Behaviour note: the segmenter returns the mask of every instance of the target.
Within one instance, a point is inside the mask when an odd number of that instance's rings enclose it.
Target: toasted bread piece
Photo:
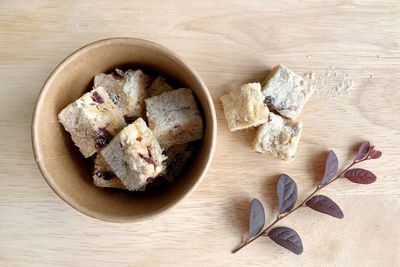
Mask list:
[[[147,88],[151,79],[140,70],[127,70],[126,73],[116,68],[116,74],[107,74],[101,73],[96,75],[94,79],[94,88],[100,86],[104,87],[112,100],[121,110],[124,116],[129,117],[139,117],[143,116],[145,111],[144,106],[144,101],[147,96]]]
[[[313,93],[314,89],[311,85],[300,76],[282,65],[277,65],[266,78],[262,84],[262,92],[265,98],[265,102],[269,107],[269,108],[274,110],[284,117],[294,120],[299,116],[305,104]]]
[[[85,94],[62,110],[58,115],[59,122],[64,126],[65,130],[71,134],[72,140],[86,158],[91,156],[101,148],[108,144],[111,140],[120,130],[126,126],[122,113],[114,103],[109,98],[104,88],[98,87]]]
[[[103,188],[107,188],[126,189],[124,185],[122,183],[115,175],[104,159],[102,155],[98,153],[95,158],[94,161],[93,182],[96,186]]]
[[[233,90],[228,94],[221,97],[222,104],[225,115],[230,131],[234,131],[251,127],[256,126],[263,123],[267,121],[268,119],[269,110],[266,104],[264,104],[264,98],[261,92],[261,87],[260,83],[250,83],[242,85],[239,89]]]
[[[269,120],[265,123],[260,126],[253,141],[252,146],[253,151],[261,153],[267,152],[273,156],[281,159],[288,160],[292,159],[295,156],[303,127],[303,122],[296,122],[282,117],[271,112],[269,115]]]
[[[175,90],[161,94],[161,95],[152,97],[145,100],[149,127],[163,148],[167,148],[173,145],[187,143],[196,140],[201,139],[203,135],[203,121],[198,108],[193,94],[190,89],[183,88]]]
[[[160,95],[166,92],[169,92],[173,90],[173,89],[166,81],[163,77],[159,76],[150,84],[148,91],[148,97],[151,97]]]
[[[100,152],[106,162],[113,172],[121,181],[126,188],[131,191],[144,190],[147,184],[165,170],[165,161],[167,157],[162,154],[162,150],[157,140],[142,118],[140,118],[126,127],[105,147]]]

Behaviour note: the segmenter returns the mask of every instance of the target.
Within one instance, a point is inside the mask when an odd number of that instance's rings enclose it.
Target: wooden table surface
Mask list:
[[[398,1],[341,1],[337,2],[315,1],[185,1],[105,1],[22,1],[0,0],[0,119],[1,142],[0,167],[0,266],[50,265],[99,266],[121,265],[126,266],[335,266],[400,266],[400,169],[398,161],[400,130],[400,5]],[[173,50],[198,71],[208,86],[216,107],[218,122],[217,148],[211,167],[202,183],[189,198],[162,216],[144,222],[128,224],[107,223],[89,218],[72,209],[53,193],[40,174],[33,159],[30,134],[31,118],[36,98],[46,78],[62,59],[75,50],[92,41],[115,36],[139,37],[157,42]],[[312,98],[300,117],[305,126],[296,158],[290,162],[283,162],[264,155],[252,153],[249,144],[255,132],[249,131],[229,133],[218,98],[229,90],[249,81],[260,81],[271,67],[281,62],[299,73],[309,72],[322,73],[331,65],[348,74],[358,85],[353,93],[330,99],[326,90]],[[312,191],[323,171],[325,151],[329,148],[335,149],[342,165],[349,163],[352,146],[367,138],[384,152],[381,160],[365,163],[378,177],[377,182],[369,186],[353,184],[345,180],[339,180],[323,191],[340,205],[346,216],[340,220],[303,208],[283,221],[281,225],[293,227],[303,238],[304,254],[297,256],[278,246],[268,239],[258,240],[237,254],[230,253],[246,233],[250,200],[255,196],[264,203],[268,223],[274,219],[277,204],[275,186],[278,174],[284,172],[293,177],[298,184],[300,200]]]

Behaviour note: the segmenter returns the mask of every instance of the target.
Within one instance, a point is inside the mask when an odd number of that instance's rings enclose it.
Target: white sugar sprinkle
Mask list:
[[[311,84],[311,86],[315,87],[315,95],[326,96],[328,100],[334,100],[343,95],[348,95],[352,93],[356,90],[356,84],[351,78],[349,74],[337,69],[335,66],[331,65],[323,74],[318,75],[313,72],[308,72],[304,73],[303,78]]]

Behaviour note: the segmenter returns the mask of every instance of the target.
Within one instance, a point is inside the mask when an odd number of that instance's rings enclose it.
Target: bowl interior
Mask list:
[[[43,175],[49,184],[58,195],[74,208],[90,216],[107,221],[124,222],[139,220],[158,213],[172,206],[187,195],[200,180],[206,170],[211,159],[214,146],[215,130],[215,114],[212,102],[205,86],[196,74],[171,52],[160,46],[144,40],[125,38],[119,38],[100,41],[87,46],[79,50],[63,61],[51,75],[43,88],[36,105],[32,129],[34,151],[37,163]],[[128,193],[98,188],[92,184],[91,171],[91,166],[74,145],[69,135],[58,122],[57,115],[63,108],[81,96],[84,92],[88,91],[96,74],[102,72],[111,72],[114,68],[122,66],[139,67],[150,70],[165,76],[183,87],[191,88],[196,96],[202,110],[204,122],[204,137],[192,160],[185,168],[178,179],[170,185],[148,193]]]

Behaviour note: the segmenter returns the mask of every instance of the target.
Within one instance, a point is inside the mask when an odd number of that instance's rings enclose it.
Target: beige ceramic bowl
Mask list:
[[[190,194],[200,182],[210,163],[214,150],[216,139],[216,117],[213,103],[207,88],[196,72],[171,51],[159,45],[145,40],[130,38],[113,38],[95,42],[80,49],[68,57],[53,71],[43,87],[38,98],[33,116],[32,131],[32,139],[35,158],[39,168],[50,187],[66,202],[72,207],[85,214],[98,219],[115,222],[132,222],[151,217],[169,209]],[[183,87],[191,88],[194,92],[202,109],[205,128],[204,133],[204,138],[193,160],[185,169],[181,175],[175,182],[153,193],[123,193],[116,191],[100,189],[93,185],[91,179],[91,167],[79,152],[72,142],[70,136],[57,121],[57,114],[65,107],[91,88],[94,76],[101,72],[109,72],[120,66],[138,67],[157,72],[176,82]]]

